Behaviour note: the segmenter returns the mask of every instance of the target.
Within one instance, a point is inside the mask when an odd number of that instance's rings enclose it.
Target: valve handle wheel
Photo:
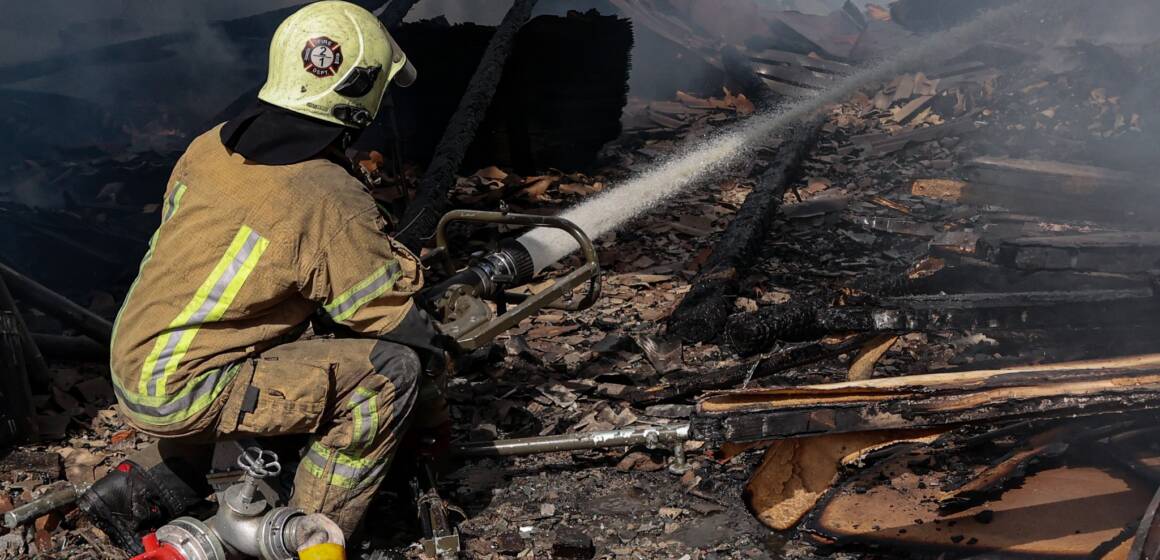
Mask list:
[[[278,455],[274,452],[254,446],[245,449],[241,455],[237,458],[237,465],[249,476],[255,479],[263,479],[278,475],[281,471],[281,466]]]

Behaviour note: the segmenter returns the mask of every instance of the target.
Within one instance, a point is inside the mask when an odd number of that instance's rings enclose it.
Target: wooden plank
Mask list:
[[[778,50],[761,50],[761,51],[739,48],[740,52],[752,59],[754,63],[788,64],[802,67],[810,70],[842,76],[847,75],[853,72],[853,67],[847,64]]]
[[[799,66],[770,64],[758,62],[754,62],[751,66],[756,73],[765,79],[811,89],[822,89],[833,86],[836,80],[832,76],[816,72]]]
[[[1111,273],[1140,273],[1155,269],[1160,265],[1160,232],[1106,232],[1089,234],[1031,237],[1002,240],[998,242],[985,243],[989,260],[1005,266],[1021,270],[1060,270],[1097,271]]]
[[[794,98],[801,98],[808,97],[814,94],[815,90],[805,88],[770,79],[768,77],[759,74],[764,84],[773,92],[785,97]]]
[[[908,145],[927,142],[950,136],[958,136],[975,131],[977,127],[974,121],[974,114],[972,113],[941,125],[928,127],[917,128],[896,134],[882,133],[866,134],[852,137],[851,141],[853,145],[862,149],[870,156],[884,156],[904,148]]]
[[[922,475],[914,473],[907,463],[927,460],[932,454],[917,452],[913,455],[900,453],[848,478],[840,487],[828,493],[803,524],[806,530],[839,545],[874,550],[884,557],[927,557],[1038,558],[1066,559],[1109,558],[1102,555],[1124,540],[1126,529],[1135,526],[1155,487],[1134,476],[1128,469],[1086,465],[1053,467],[1028,475],[1017,487],[988,502],[956,513],[945,513],[938,510],[939,479],[937,474]],[[890,478],[890,484],[881,484],[875,477]]]
[[[988,184],[1025,189],[1037,189],[1053,193],[1083,195],[1109,189],[1138,190],[1154,188],[1155,182],[1128,172],[1092,166],[1053,161],[984,157],[979,157],[966,164],[965,169],[974,181]]]
[[[974,422],[994,422],[1019,418],[1071,417],[1110,412],[1155,410],[1160,407],[1160,353],[1130,357],[952,373],[929,374],[797,387],[740,390],[714,393],[699,401],[692,424],[695,437],[709,441],[750,442],[820,434],[899,429],[918,429]]]

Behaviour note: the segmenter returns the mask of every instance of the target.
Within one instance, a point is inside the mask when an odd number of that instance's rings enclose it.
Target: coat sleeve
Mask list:
[[[422,272],[417,258],[383,231],[385,224],[376,210],[372,209],[355,216],[342,225],[333,236],[325,240],[316,260],[305,272],[307,276],[301,284],[305,295],[319,304],[324,312],[334,321],[362,334],[376,336],[390,332],[401,322],[413,305],[412,297],[422,286]]]

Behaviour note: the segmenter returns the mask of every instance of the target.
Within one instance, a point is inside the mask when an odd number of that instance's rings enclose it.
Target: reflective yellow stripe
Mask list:
[[[121,409],[135,421],[147,425],[166,425],[187,420],[206,410],[221,394],[236,376],[240,366],[232,366],[228,368],[212,370],[199,375],[186,384],[180,392],[170,396],[158,397],[137,394],[123,387],[119,382],[117,377],[113,376],[114,391],[122,405]]]
[[[363,306],[393,288],[395,283],[402,275],[401,267],[396,259],[391,259],[386,263],[377,269],[369,276],[344,293],[338,296],[335,300],[324,305],[324,309],[335,322],[342,322],[348,319]]]
[[[166,207],[163,212],[162,223],[164,223],[170,219],[175,213],[180,205],[181,201],[185,194],[187,189],[186,185],[180,182],[176,182],[173,192],[165,205]]]
[[[176,212],[179,207],[187,189],[186,185],[178,181],[175,185],[174,190],[163,204],[162,217],[161,223],[152,235],[148,244],[148,248],[139,266],[139,272],[126,294],[124,301],[129,301],[140,279],[141,274],[146,264],[151,258],[154,253],[161,226],[169,220]],[[115,341],[121,317],[122,306],[114,320],[111,338]],[[110,369],[112,367],[110,360]]]
[[[350,400],[350,408],[353,412],[354,425],[353,427],[351,449],[363,449],[372,442],[378,431],[379,419],[377,411],[377,393],[363,387],[357,387]]]
[[[333,452],[315,440],[301,463],[312,476],[329,484],[350,489],[371,484],[383,475],[386,461],[358,457],[346,454],[340,451]],[[335,463],[333,471],[327,478],[326,469],[332,455]]]
[[[238,231],[226,252],[183,310],[157,339],[149,356],[143,365],[138,390],[142,395],[165,396],[168,377],[174,373],[202,325],[219,320],[224,314],[254,269],[269,242],[247,226],[242,226]]]

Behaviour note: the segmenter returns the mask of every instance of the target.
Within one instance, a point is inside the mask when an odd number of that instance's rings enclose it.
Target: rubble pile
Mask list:
[[[444,497],[464,510],[459,528],[469,558],[839,558],[973,556],[1151,558],[1158,477],[1155,417],[1160,401],[1160,363],[1155,346],[1160,247],[1153,166],[1159,147],[1160,33],[1119,37],[1115,21],[1076,2],[1034,3],[1041,26],[1002,30],[943,59],[928,60],[762,142],[746,160],[596,242],[604,275],[600,300],[587,311],[545,310],[463,359],[447,391],[460,442],[690,423],[703,438],[683,443],[689,469],[670,473],[669,450],[639,447],[460,462],[443,480]],[[821,15],[765,8],[712,18],[684,2],[614,2],[635,27],[677,44],[711,74],[712,90],[675,90],[663,99],[629,98],[617,138],[601,147],[596,165],[562,168],[499,161],[459,175],[449,193],[452,207],[551,214],[605,191],[699,139],[828,86],[867,61],[1002,2],[903,2],[860,9],[852,3]],[[158,216],[151,187],[162,184],[175,153],[108,157],[68,152],[61,158],[12,162],[0,200],[0,259],[108,319],[116,309]],[[40,442],[16,446],[0,463],[0,512],[62,486],[90,483],[147,440],[117,418],[105,366],[47,352],[49,377],[31,382]],[[0,555],[97,558],[115,554],[98,530],[67,508],[0,535]],[[400,213],[417,187],[419,168],[376,153],[359,156],[384,207]],[[382,521],[381,540],[418,559],[407,478],[398,475],[371,518]],[[76,322],[35,304],[8,280],[29,329],[39,341],[83,334]],[[464,226],[451,231],[464,254],[494,246],[496,231]],[[712,322],[678,312],[708,286],[718,313]],[[1156,7],[1125,0],[1123,8],[1151,17]],[[957,5],[934,14],[923,4]]]

